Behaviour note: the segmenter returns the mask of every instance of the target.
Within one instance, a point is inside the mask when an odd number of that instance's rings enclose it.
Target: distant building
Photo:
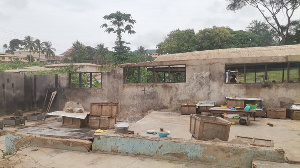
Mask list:
[[[62,68],[67,67],[72,65],[73,67],[78,68],[77,71],[82,72],[100,72],[100,66],[95,64],[87,63],[74,63],[72,64],[58,64],[46,65],[45,68]]]
[[[0,62],[3,63],[13,62],[14,61],[19,60],[23,62],[28,62],[27,58],[26,57],[22,57],[10,54],[4,53],[0,53]]]
[[[29,51],[21,50],[17,50],[19,51],[14,51],[14,55],[22,58],[26,58],[28,55],[32,55],[34,57],[35,61],[39,61],[38,60],[42,62],[46,62],[47,61],[46,56],[46,54],[44,53],[40,53],[40,55],[39,57],[39,53],[35,52],[31,52],[31,54]]]

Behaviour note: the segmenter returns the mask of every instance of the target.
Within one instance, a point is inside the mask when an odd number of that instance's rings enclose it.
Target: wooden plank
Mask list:
[[[100,129],[108,129],[109,127],[109,117],[105,117],[101,116],[100,119]]]
[[[116,122],[116,118],[115,117],[111,117],[110,119],[109,117],[109,124],[108,128],[110,129],[114,129],[115,127]]]

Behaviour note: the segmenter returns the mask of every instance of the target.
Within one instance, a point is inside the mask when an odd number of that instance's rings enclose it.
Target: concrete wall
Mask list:
[[[86,111],[90,111],[90,103],[106,102],[110,102],[117,103],[120,101],[119,98],[119,86],[121,86],[122,76],[121,74],[117,73],[116,69],[111,71],[112,72],[106,72],[102,73],[102,87],[100,88],[67,88],[59,89],[57,96],[57,98],[54,103],[54,105],[58,110],[62,110],[64,106],[67,101],[72,101],[81,103]]]
[[[95,137],[92,145],[92,150],[110,153],[117,153],[133,155],[141,155],[172,160],[191,160],[206,163],[216,164],[222,166],[250,168],[252,164],[253,159],[267,160],[269,161],[284,162],[284,151],[271,148],[267,148],[250,146],[220,142],[198,141],[184,141],[180,139],[145,138],[145,137],[132,136],[104,135],[99,134],[94,136]]]
[[[231,64],[235,63],[239,64],[244,63],[284,62],[291,61],[300,61],[300,58],[292,57],[271,57],[265,58],[224,59],[204,60],[179,61],[175,62],[164,62],[161,64],[186,64],[186,83],[172,83],[142,84],[125,84],[120,87],[120,106],[121,108],[120,117],[129,120],[134,120],[140,118],[135,116],[143,116],[143,112],[153,109],[161,109],[163,108],[180,109],[180,103],[195,102],[205,100],[216,101],[218,106],[225,103],[225,97],[235,96],[238,97],[248,97],[263,98],[263,107],[267,108],[272,107],[280,107],[280,102],[292,103],[296,102],[300,102],[300,83],[273,83],[269,86],[263,86],[259,83],[253,84],[225,84],[225,65],[229,63]],[[142,91],[145,87],[145,93]],[[119,73],[123,73],[121,69]]]
[[[48,89],[51,96],[50,90],[52,91],[56,89],[62,89],[68,87],[68,75],[58,75],[56,81],[55,75],[27,75],[16,73],[0,72],[0,115],[11,114],[18,110],[32,110],[36,108],[42,108],[45,98]]]
[[[15,110],[19,110],[24,109],[25,102],[24,101],[24,75],[19,74],[11,73],[0,72],[0,115],[7,114],[8,114],[15,111]]]

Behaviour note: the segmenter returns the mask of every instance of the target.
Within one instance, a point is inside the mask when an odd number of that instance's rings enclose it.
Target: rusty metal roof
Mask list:
[[[196,60],[213,59],[237,58],[258,57],[272,57],[277,56],[281,57],[286,56],[300,56],[300,46],[299,44],[297,45],[291,45],[277,46],[259,47],[239,48],[221,49],[211,50],[199,51],[173,54],[161,55],[157,57],[154,62],[176,61]]]

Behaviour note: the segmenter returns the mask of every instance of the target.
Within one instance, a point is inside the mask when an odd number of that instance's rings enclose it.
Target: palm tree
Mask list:
[[[54,48],[52,48],[52,43],[48,41],[47,42],[43,42],[44,48],[44,52],[46,53],[46,57],[48,60],[50,56],[51,57],[55,56],[55,53],[53,53],[57,50]]]
[[[30,54],[30,60],[32,55],[31,52],[34,51],[35,51],[36,46],[33,40],[33,37],[29,36],[26,36],[23,41],[24,50],[28,50]],[[31,63],[31,60],[30,61]]]
[[[38,52],[39,56],[39,61],[40,59],[40,54],[43,53],[44,53],[45,47],[43,42],[41,43],[42,42],[38,39],[37,38],[34,42],[36,47],[35,48],[35,52]]]

